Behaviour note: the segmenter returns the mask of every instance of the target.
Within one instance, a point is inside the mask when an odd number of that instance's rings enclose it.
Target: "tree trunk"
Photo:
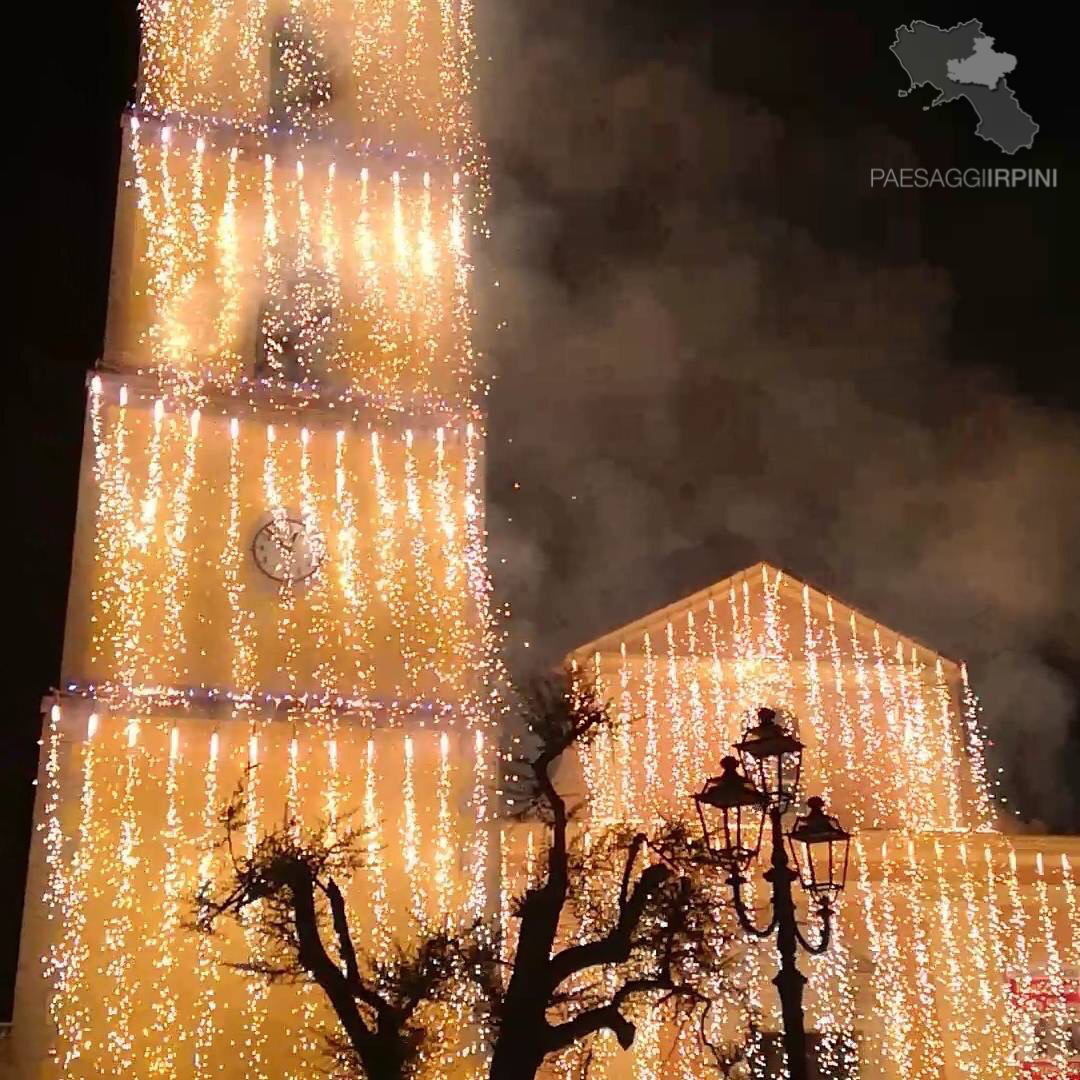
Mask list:
[[[529,1038],[517,1028],[504,1025],[494,1046],[488,1080],[533,1080],[539,1070],[544,1058],[544,1052],[534,1038]]]
[[[391,1029],[370,1031],[361,1017],[355,997],[345,977],[326,952],[319,934],[314,897],[314,880],[310,873],[303,873],[293,882],[294,918],[300,963],[308,971],[325,993],[365,1071],[369,1080],[404,1080],[406,1055],[400,1031]]]
[[[400,1048],[388,1046],[367,1049],[361,1057],[361,1062],[368,1080],[404,1080],[405,1074],[403,1055],[397,1051]]]

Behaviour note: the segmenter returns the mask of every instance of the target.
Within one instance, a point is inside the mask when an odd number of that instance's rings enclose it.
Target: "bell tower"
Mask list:
[[[14,1027],[21,1076],[308,1076],[319,1051],[312,1038],[323,1008],[312,992],[289,996],[228,968],[259,942],[199,940],[185,928],[195,890],[226,869],[214,832],[219,805],[242,782],[254,836],[288,811],[329,826],[351,815],[372,832],[371,865],[350,899],[377,944],[488,906],[494,864],[487,814],[497,662],[489,603],[483,516],[484,378],[473,350],[470,247],[484,186],[483,161],[470,124],[473,36],[469,0],[195,0],[142,5],[142,48],[136,101],[126,114],[106,340],[100,365],[88,377],[87,417],[61,685],[48,706]]]

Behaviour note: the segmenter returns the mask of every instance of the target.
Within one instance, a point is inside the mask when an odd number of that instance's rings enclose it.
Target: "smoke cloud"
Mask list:
[[[1076,827],[1080,811],[1062,763],[1075,751],[1079,667],[1080,431],[1075,417],[1023,402],[995,374],[949,352],[954,295],[948,273],[921,258],[917,212],[896,203],[885,216],[875,193],[836,189],[834,162],[862,175],[873,161],[914,164],[913,150],[873,126],[828,135],[771,112],[759,102],[714,92],[705,51],[677,41],[618,42],[613,8],[555,5],[491,5],[481,39],[495,57],[483,74],[483,127],[495,166],[492,238],[481,255],[485,313],[507,322],[486,344],[495,370],[489,460],[489,520],[497,592],[512,606],[511,649],[515,662],[552,663],[570,648],[764,557],[951,657],[968,660],[1012,804],[1048,828]]]

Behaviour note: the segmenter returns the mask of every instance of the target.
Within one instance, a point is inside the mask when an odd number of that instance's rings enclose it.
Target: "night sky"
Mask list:
[[[480,120],[493,164],[492,240],[478,253],[478,336],[497,375],[491,400],[488,508],[496,589],[513,608],[508,641],[515,666],[555,661],[565,650],[764,557],[971,666],[1007,794],[1028,827],[1080,828],[1080,497],[1076,183],[1075,43],[1023,7],[770,4],[640,0],[498,0],[481,8]],[[21,641],[4,739],[0,1015],[8,1015],[38,746],[40,697],[57,681],[84,406],[84,374],[101,355],[122,108],[131,98],[138,38],[134,3],[40,8],[38,72],[16,140],[30,133],[29,183],[17,224],[20,335],[7,380],[18,553],[9,623]],[[898,97],[908,80],[888,49],[898,24],[921,18],[947,27],[975,16],[1020,65],[1007,81],[1042,131],[1012,159],[974,135],[976,119],[964,101],[923,112],[933,90]],[[1059,170],[1056,191],[871,191],[871,167],[985,167],[1010,164]]]

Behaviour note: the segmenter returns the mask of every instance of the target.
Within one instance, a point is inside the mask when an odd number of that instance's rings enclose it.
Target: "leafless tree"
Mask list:
[[[494,1004],[496,1035],[492,1052],[490,1080],[532,1080],[545,1059],[608,1029],[625,1050],[635,1039],[634,1009],[666,1007],[676,1023],[696,1022],[703,1038],[730,956],[724,913],[693,832],[681,821],[668,821],[650,833],[623,827],[608,828],[599,836],[585,836],[572,825],[576,809],[558,789],[555,778],[560,760],[572,749],[583,751],[614,724],[612,715],[590,687],[578,685],[569,677],[538,682],[523,704],[529,749],[517,759],[507,790],[518,818],[543,824],[547,842],[540,881],[527,888],[515,907],[520,928],[505,990]],[[573,941],[564,944],[569,923],[574,927]]]
[[[694,1024],[717,1069],[726,1053],[709,1040],[710,1019],[731,958],[728,923],[715,877],[705,866],[695,832],[681,821],[668,821],[648,831],[622,825],[587,831],[576,821],[579,808],[557,786],[558,766],[570,751],[587,751],[598,735],[613,728],[612,715],[592,690],[567,678],[539,681],[523,699],[524,750],[511,762],[503,788],[504,804],[515,818],[542,832],[541,873],[515,902],[516,942],[504,958],[496,928],[479,925],[428,935],[386,957],[360,956],[355,946],[339,881],[363,871],[361,838],[351,829],[319,827],[302,832],[292,820],[260,838],[250,850],[233,839],[245,833],[243,789],[224,810],[221,822],[233,873],[224,886],[207,888],[197,897],[197,926],[211,933],[223,917],[240,923],[255,947],[238,968],[271,981],[313,981],[321,988],[341,1027],[327,1037],[331,1060],[369,1080],[400,1080],[410,1075],[425,1046],[423,1005],[451,996],[471,1002],[476,1031],[490,1037],[490,1080],[533,1080],[546,1058],[579,1048],[585,1076],[598,1033],[609,1030],[625,1050],[635,1039],[635,1016],[657,1008],[678,1027]]]
[[[238,852],[233,838],[244,831],[242,786],[220,816],[233,873],[225,888],[205,887],[196,900],[196,926],[202,932],[214,933],[221,918],[233,919],[254,937],[252,956],[234,967],[272,982],[314,981],[321,989],[339,1021],[341,1031],[329,1033],[326,1046],[331,1060],[344,1072],[377,1080],[404,1080],[424,1045],[426,1035],[419,1012],[424,1004],[440,1000],[472,968],[490,969],[491,955],[483,936],[468,929],[457,935],[445,931],[424,936],[410,945],[397,945],[389,956],[362,957],[353,943],[345,900],[334,876],[347,877],[362,867],[360,838],[354,829],[328,829],[325,825],[303,832],[290,820],[260,838],[249,853]]]

